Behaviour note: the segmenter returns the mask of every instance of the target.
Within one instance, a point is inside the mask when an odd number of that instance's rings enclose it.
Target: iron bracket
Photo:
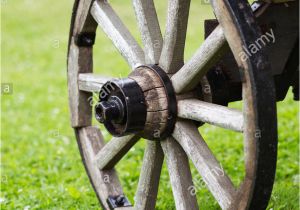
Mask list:
[[[109,206],[110,209],[113,210],[117,208],[124,207],[128,207],[132,206],[130,202],[128,200],[125,195],[119,195],[115,196],[110,196],[107,198],[107,202]]]
[[[94,45],[95,41],[96,33],[79,33],[81,34],[77,34],[75,38],[75,44],[80,47],[92,47]]]

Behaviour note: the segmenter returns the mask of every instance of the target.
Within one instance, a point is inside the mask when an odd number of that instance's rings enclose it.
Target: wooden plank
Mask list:
[[[117,208],[113,209],[115,210],[135,210],[135,208],[133,207],[119,207]]]
[[[144,130],[142,134],[143,136],[143,138],[148,138],[150,139],[157,138],[161,137],[162,132],[165,130],[167,123],[163,122],[159,122],[153,123],[146,122]]]
[[[95,158],[96,159],[96,163],[99,169],[103,170],[106,169],[110,169],[114,167],[124,156],[140,138],[135,135],[127,135],[129,136],[119,137],[113,137],[97,154]]]
[[[69,49],[68,60],[68,83],[69,99],[69,103],[71,115],[71,123],[72,127],[78,127],[87,126],[91,125],[92,119],[92,107],[90,106],[89,99],[91,97],[91,93],[83,92],[79,90],[78,78],[78,74],[83,73],[91,73],[93,70],[93,65],[92,48],[86,48],[76,46],[72,37],[71,42]]]
[[[188,21],[190,2],[190,0],[168,0],[168,11],[166,27],[163,46],[159,64],[166,72],[170,73],[174,73],[182,67],[184,63],[184,53],[186,34]]]
[[[165,88],[163,87],[159,88],[157,88],[149,90],[144,92],[145,100],[150,100],[157,99],[161,97],[165,97],[166,93],[165,92]]]
[[[168,102],[167,98],[161,98],[154,100],[146,101],[147,111],[151,112],[158,111],[167,110],[168,108]]]
[[[129,78],[134,79],[139,85],[142,88],[143,92],[153,89],[156,89],[160,87],[163,87],[163,85],[161,81],[158,77],[157,74],[152,71],[148,71],[150,70],[146,67],[142,67],[144,66],[137,68],[137,71],[132,72],[129,76]]]
[[[176,93],[179,93],[188,91],[195,87],[199,83],[200,79],[204,76],[217,60],[221,58],[223,54],[228,48],[224,34],[221,27],[219,25],[208,37],[202,44],[193,56],[171,79]]]
[[[220,24],[219,28],[220,27],[222,27],[224,35],[223,36],[225,37],[237,63],[240,69],[241,68],[246,69],[248,64],[246,60],[248,60],[247,58],[245,61],[241,55],[241,52],[244,52],[242,39],[240,35],[240,31],[236,28],[235,24],[232,24],[236,21],[232,15],[228,10],[228,8],[225,3],[226,2],[222,1],[212,0],[211,3],[215,14]],[[247,17],[247,21],[251,22],[255,22],[254,18]],[[244,80],[244,78],[241,79]]]
[[[182,118],[194,120],[203,122],[207,123],[228,129],[240,132],[244,131],[243,130],[243,114],[241,111],[223,106],[202,101],[194,99],[187,99],[178,101],[178,116]]]
[[[143,51],[129,31],[115,12],[111,7],[107,1],[103,0],[98,0],[93,3],[91,10],[91,14],[105,33],[111,40],[115,46],[131,67],[133,69],[145,63],[144,57],[144,53]]]
[[[135,208],[133,207],[120,207],[118,208],[113,209],[115,210],[135,210]]]
[[[155,80],[154,81],[152,77],[150,80],[150,75],[146,76],[133,76],[129,75],[129,78],[134,79],[137,83],[138,81],[139,86],[141,87],[143,91],[147,91],[153,89],[163,87],[162,83],[159,81]]]
[[[169,173],[174,199],[176,207],[176,210],[198,210],[199,208],[197,202],[196,195],[192,195],[189,190],[191,186],[193,186],[192,176],[191,174],[188,157],[184,151],[181,147],[176,141],[176,140],[171,137],[161,142],[164,153],[166,157],[166,161]]]
[[[243,102],[244,124],[245,162],[245,170],[246,174],[244,182],[242,186],[242,190],[237,201],[240,209],[244,209],[248,207],[252,199],[254,187],[259,188],[255,186],[255,182],[262,177],[256,177],[257,169],[257,159],[260,151],[256,149],[260,144],[257,143],[256,134],[257,129],[256,125],[257,121],[256,117],[258,107],[254,108],[259,103],[254,101],[260,94],[256,93],[254,96],[255,91],[254,87],[262,81],[257,80],[257,76],[250,76],[249,71],[253,73],[260,73],[260,78],[263,78],[263,75],[267,72],[261,72],[257,71],[257,62],[251,68],[251,59],[242,59],[241,52],[245,52],[243,48],[245,44],[241,35],[241,27],[240,31],[235,24],[236,20],[225,3],[224,1],[211,0],[211,3],[215,14],[224,33],[225,37],[237,63],[238,67],[242,72],[241,76],[243,76],[242,81],[244,81],[243,88]],[[247,16],[247,21],[250,28],[255,25],[250,26],[251,21],[253,23],[256,21],[246,11],[244,11]],[[260,64],[262,70],[266,70],[262,66],[266,64],[262,62]],[[271,92],[271,90],[268,94],[264,93],[267,98]],[[264,87],[263,82],[259,87]],[[264,193],[260,194],[261,196],[257,199],[260,199]],[[254,56],[258,58],[259,53]],[[240,6],[244,7],[243,2]],[[245,30],[249,32],[252,30]],[[252,36],[249,34],[248,38]],[[250,39],[246,41],[249,43]],[[255,204],[257,201],[253,200]],[[263,174],[266,174],[265,170]],[[263,162],[263,157],[261,161]],[[266,189],[260,188],[262,190]],[[271,160],[270,164],[272,164]]]
[[[168,110],[163,110],[163,111],[147,112],[146,123],[154,123],[152,124],[159,123],[166,123],[169,115],[168,114]]]
[[[92,47],[78,47],[75,43],[75,37],[80,33],[94,33],[96,30],[97,24],[91,16],[89,12],[92,0],[81,0],[76,3],[75,4],[71,23],[71,27],[69,40],[68,57],[68,80],[69,102],[70,109],[71,115],[71,123],[72,127],[78,127],[87,126],[91,125],[92,113],[92,108],[88,101],[92,94],[79,91],[78,78],[78,74],[83,73],[91,73],[93,70],[93,66]]]
[[[173,136],[183,148],[187,155],[192,161],[198,171],[201,175],[208,188],[218,202],[222,209],[230,209],[230,207],[233,203],[235,198],[236,191],[231,181],[219,163],[214,156],[198,131],[197,127],[191,122],[183,121],[178,121],[175,126],[175,129],[173,133]]]
[[[144,49],[146,58],[146,63],[157,64],[158,64],[161,52],[163,40],[156,12],[155,7],[153,0],[133,0],[133,4],[138,22],[139,27],[144,46]]]
[[[109,77],[105,77],[103,76],[97,75],[90,73],[85,73],[83,74],[79,74],[78,79],[78,81],[79,89],[83,91],[90,92],[99,92],[103,85],[107,82],[113,79],[114,78]]]
[[[140,177],[136,194],[135,205],[135,210],[154,210],[155,206],[158,189],[160,176],[164,157],[163,152],[161,146],[159,142],[152,141],[148,141],[144,156]]]
[[[137,70],[131,73],[129,77],[137,82],[141,88],[144,94],[147,113],[146,121],[144,129],[142,133],[141,132],[141,137],[148,139],[152,139],[157,138],[163,133],[166,127],[169,115],[168,110],[168,106],[167,95],[164,88],[161,80],[155,72],[146,68],[148,67],[141,67],[137,68]]]
[[[97,24],[93,18],[90,13],[90,10],[93,0],[80,0],[78,6],[76,13],[75,23],[74,26],[73,30],[73,34],[76,35],[83,32],[86,33],[92,32],[91,33],[95,32],[97,25]]]
[[[103,137],[101,134],[100,130],[95,127],[86,127],[82,128],[79,128],[75,130],[80,151],[82,155],[83,160],[90,179],[99,199],[101,200],[102,205],[105,210],[109,210],[110,209],[106,201],[109,195],[114,196],[124,194],[122,190],[121,186],[116,173],[114,169],[101,171],[96,167],[94,163],[95,159],[95,155],[100,151],[104,144]]]
[[[224,34],[240,70],[241,79],[243,82],[243,97],[244,129],[245,175],[245,179],[240,189],[239,194],[236,200],[237,206],[233,209],[265,209],[270,198],[275,175],[277,150],[276,117],[275,89],[273,85],[273,81],[270,76],[270,66],[264,54],[264,50],[258,51],[250,57],[243,56],[244,50],[244,46],[248,46],[249,43],[254,43],[261,35],[255,19],[246,1],[239,1],[238,6],[232,1],[226,1],[211,0],[214,12],[218,20],[224,31]]]

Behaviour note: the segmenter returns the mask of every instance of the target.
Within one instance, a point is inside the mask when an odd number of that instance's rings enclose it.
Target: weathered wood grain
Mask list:
[[[136,209],[132,206],[130,207],[120,207],[113,209],[116,210],[134,210]]]
[[[237,63],[242,77],[243,85],[243,103],[244,123],[245,179],[243,184],[239,191],[241,193],[237,199],[238,209],[266,209],[270,197],[275,176],[277,153],[277,137],[276,114],[276,96],[275,89],[271,75],[269,62],[264,53],[263,49],[258,51],[249,58],[245,59],[240,55],[244,50],[244,46],[248,46],[249,43],[254,43],[261,35],[261,33],[254,16],[250,9],[249,5],[243,1],[239,1],[238,7],[240,11],[237,11],[233,2],[228,2],[213,0],[211,2],[214,8],[214,12],[220,24],[224,30],[224,34]],[[236,14],[232,14],[232,10],[236,11]],[[241,13],[244,18],[239,18]]]
[[[144,138],[151,139],[160,137],[160,134],[162,134],[166,127],[169,113],[168,112],[168,102],[166,93],[161,80],[156,73],[155,73],[147,67],[141,66],[129,75],[129,77],[137,82],[141,88],[144,94],[147,113],[146,121],[145,125],[144,130],[140,135]]]
[[[146,63],[153,64],[158,64],[161,52],[163,40],[156,12],[155,7],[153,0],[133,0],[133,4],[138,22],[139,27],[141,34],[142,39],[144,46],[145,55]]]
[[[192,194],[189,190],[193,185],[192,177],[189,165],[189,161],[187,156],[185,152],[181,147],[176,141],[176,140],[170,137],[165,140],[161,141],[161,143],[166,159],[171,184],[175,203],[177,210],[195,210],[199,209],[197,202],[196,195],[192,195]]]
[[[165,91],[164,87],[159,88],[159,87],[157,88],[148,90],[147,92],[147,90],[144,92],[145,100],[149,100],[158,99],[160,97],[164,97],[165,93]]]
[[[136,67],[145,63],[144,57],[144,53],[143,51],[129,31],[115,12],[111,7],[107,1],[103,0],[96,0],[93,4],[91,9],[91,13],[94,18],[105,33],[113,43],[118,50],[125,59],[132,69],[135,69]]]
[[[152,112],[159,111],[163,111],[168,109],[168,103],[167,98],[158,98],[158,99],[147,101],[146,102],[147,107],[147,111]]]
[[[97,75],[90,73],[84,73],[78,75],[78,82],[79,90],[89,92],[99,92],[103,85],[107,82],[113,79],[114,78]]]
[[[144,130],[141,135],[144,138],[151,139],[156,138],[156,139],[161,137],[161,133],[162,134],[166,127],[166,123],[164,122],[158,122],[154,123],[150,122],[146,122]]]
[[[162,83],[158,81],[154,81],[153,82],[152,77],[148,76],[140,76],[142,75],[138,76],[133,76],[129,75],[129,78],[136,80],[134,81],[139,81],[139,86],[143,89],[141,90],[148,91],[154,89],[160,88],[163,87]]]
[[[104,170],[113,168],[124,156],[132,147],[139,139],[139,137],[135,135],[127,135],[129,136],[119,137],[113,137],[97,154],[95,158],[96,159],[96,163],[99,169]]]
[[[233,204],[236,193],[236,191],[230,179],[226,174],[224,170],[210,150],[205,142],[199,133],[197,128],[192,122],[182,121],[178,121],[175,126],[173,136],[178,142],[192,161],[198,171],[201,175],[208,188],[223,209],[229,209],[232,204]]]
[[[202,78],[218,59],[220,59],[223,54],[228,48],[224,34],[222,29],[219,25],[202,44],[193,56],[177,73],[172,76],[171,80],[174,87],[175,93],[179,93],[188,91],[195,87],[199,83],[201,78]]]
[[[123,194],[123,192],[116,173],[114,169],[101,171],[96,167],[95,162],[95,155],[100,151],[104,144],[103,138],[101,134],[100,130],[94,127],[85,127],[83,128],[79,128],[75,130],[76,132],[78,144],[81,152],[83,161],[85,165],[87,172],[92,183],[93,187],[102,203],[103,208],[106,210],[110,209],[106,201],[109,195],[114,196],[118,195]]]
[[[164,156],[159,142],[154,142],[148,141],[146,149],[144,155],[143,164],[141,170],[140,178],[139,180],[138,187],[135,198],[135,210],[154,210],[155,206],[158,189],[160,177]]]
[[[227,9],[225,5],[225,2],[220,2],[216,0],[212,0],[211,3],[215,14],[220,24],[219,28],[220,27],[222,27],[223,35],[226,39],[231,50],[239,67],[244,68],[246,67],[245,61],[242,61],[242,56],[241,58],[240,53],[244,51],[243,46],[242,40],[240,36],[239,32],[235,25],[233,24],[234,20],[230,13]],[[248,21],[253,21],[254,23],[254,19],[250,20],[249,18]]]
[[[80,0],[78,6],[76,13],[76,16],[73,28],[73,35],[75,35],[85,32],[83,33],[87,33],[91,32],[91,33],[95,32],[96,28],[97,28],[97,24],[93,18],[90,13],[90,10],[93,0]]]
[[[190,0],[168,0],[168,8],[166,28],[163,46],[159,64],[166,72],[170,73],[174,73],[182,67],[184,63],[184,53],[186,34],[189,14]]]
[[[72,38],[69,48],[68,61],[68,81],[69,103],[71,115],[71,123],[72,127],[78,127],[87,126],[91,125],[92,113],[92,107],[90,106],[89,99],[91,97],[91,93],[83,92],[79,90],[78,77],[79,73],[91,73],[93,70],[93,63],[92,48],[78,47],[74,42],[74,38]]]
[[[187,99],[178,101],[178,116],[182,118],[194,120],[207,123],[228,129],[240,132],[244,131],[243,130],[243,114],[241,111],[223,106],[202,101],[195,99]]]
[[[163,123],[167,122],[168,114],[169,116],[168,110],[163,110],[161,111],[147,112],[146,123]]]
[[[93,18],[91,16],[89,12],[91,6],[92,0],[82,0],[78,2],[76,10],[73,15],[71,25],[69,41],[68,56],[67,63],[68,61],[68,74],[67,72],[68,80],[69,103],[71,115],[71,123],[72,127],[78,127],[87,126],[91,125],[92,113],[92,108],[88,100],[92,94],[79,91],[78,74],[83,73],[92,73],[93,69],[93,51],[92,47],[78,47],[75,43],[75,39],[78,34],[83,33],[93,33],[96,31],[97,25]]]
[[[252,89],[255,85],[250,81],[254,81],[249,74],[251,68],[251,64],[248,59],[244,60],[239,54],[244,51],[243,46],[243,40],[241,36],[240,32],[234,23],[235,21],[230,13],[227,9],[225,2],[213,0],[211,2],[216,16],[219,22],[220,26],[224,31],[224,35],[232,52],[240,70],[242,70],[240,75],[245,78],[242,78],[243,84],[243,104],[244,126],[245,160],[245,170],[246,174],[244,182],[242,185],[242,190],[239,195],[239,200],[237,200],[238,206],[239,204],[239,209],[244,209],[248,206],[251,201],[250,197],[253,192],[253,186],[256,184],[253,180],[257,179],[256,174],[257,161],[253,161],[258,159],[257,143],[256,130],[261,128],[256,128],[256,115],[254,103],[259,103],[254,101],[258,95],[252,95],[256,90]],[[249,22],[255,22],[254,18],[247,17]],[[262,75],[265,74],[262,72],[258,72]],[[256,109],[260,109],[258,106]]]
[[[138,67],[135,71],[130,74],[129,77],[130,78],[134,79],[139,85],[142,89],[144,93],[145,92],[151,90],[155,91],[156,89],[161,90],[162,86],[163,88],[163,85],[161,81],[153,71],[151,71],[146,67]],[[160,89],[158,89],[159,87]]]
[[[252,201],[254,186],[258,189],[254,180],[262,179],[260,177],[256,177],[258,172],[257,170],[258,158],[259,153],[257,140],[261,135],[257,136],[256,132],[262,128],[257,127],[258,119],[257,113],[260,108],[258,104],[263,102],[265,99],[261,98],[262,101],[255,101],[259,94],[252,95],[257,91],[253,88],[258,84],[253,84],[255,76],[248,74],[256,68],[251,67],[252,64],[248,60],[243,60],[239,53],[244,52],[243,45],[244,45],[243,40],[237,27],[233,24],[234,20],[233,18],[222,1],[217,1],[213,0],[212,2],[215,14],[220,24],[224,31],[224,35],[232,52],[240,70],[241,70],[241,74],[243,83],[243,99],[244,131],[245,173],[246,175],[244,181],[239,190],[239,198],[236,202],[239,206],[236,208],[243,209],[248,208],[250,202],[257,203],[257,201]],[[255,22],[254,18],[247,17],[249,22]],[[268,174],[265,171],[268,166],[264,167],[262,175]],[[262,195],[255,199],[259,199],[266,193],[259,193]],[[257,72],[257,74],[263,75],[265,72]],[[269,122],[271,128],[273,122]],[[272,161],[266,164],[272,165]],[[268,97],[270,92],[264,96]],[[267,114],[267,109],[264,113],[260,114]],[[265,138],[266,143],[268,140],[266,139],[272,136]],[[269,82],[265,81],[263,83],[267,84]],[[257,61],[255,61],[255,65],[257,65]],[[262,93],[265,90],[261,89]],[[265,185],[265,182],[260,185]],[[265,86],[261,84],[260,87]],[[267,102],[271,104],[271,101]],[[264,152],[266,153],[272,150]],[[271,156],[267,158],[272,158]]]

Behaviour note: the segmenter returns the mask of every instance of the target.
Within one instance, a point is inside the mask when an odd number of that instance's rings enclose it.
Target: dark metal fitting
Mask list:
[[[79,33],[81,34],[77,34],[75,38],[75,44],[80,47],[92,47],[94,45],[95,41],[96,34],[94,33]]]
[[[122,207],[127,207],[132,206],[130,202],[128,200],[125,195],[119,195],[117,196],[109,196],[107,200],[109,206],[111,210]]]
[[[104,101],[97,104],[95,109],[97,113],[96,114],[97,120],[102,123],[103,123],[106,121],[108,121],[121,122],[124,116],[124,108],[122,102],[120,98],[116,96],[112,96],[108,101]]]
[[[114,136],[122,136],[133,133],[136,133],[143,130],[145,125],[147,111],[144,97],[143,93],[140,87],[134,80],[129,78],[123,79],[110,81],[103,85],[99,93],[99,102],[95,107],[95,111],[96,119],[101,123],[103,123],[107,130]]]

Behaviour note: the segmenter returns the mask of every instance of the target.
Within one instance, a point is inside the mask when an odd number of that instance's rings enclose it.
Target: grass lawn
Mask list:
[[[45,0],[41,1],[27,0],[3,0],[1,4],[2,28],[1,55],[2,83],[11,83],[13,87],[12,94],[2,96],[1,104],[2,108],[1,125],[1,194],[0,199],[1,209],[99,209],[99,204],[85,173],[69,121],[68,99],[66,77],[66,59],[68,35],[72,4],[72,0],[58,1]],[[298,103],[293,101],[290,92],[285,101],[278,103],[279,153],[276,180],[268,209],[299,209],[299,181],[298,158],[299,152],[298,141],[299,137],[298,122]],[[243,152],[242,135],[232,132],[206,125],[201,127],[200,131],[226,171],[237,185],[243,176]],[[126,77],[129,70],[128,66],[99,29],[95,47],[95,71],[101,73],[109,72],[116,76]],[[133,201],[141,166],[145,141],[141,140],[126,156],[116,168],[121,172],[119,176],[127,196]],[[186,60],[190,57],[203,40],[203,19],[213,17],[210,8],[199,1],[192,1],[186,48]],[[157,203],[157,210],[168,210],[175,209],[167,170],[165,164],[162,172]],[[113,5],[133,34],[140,41],[133,11],[129,0],[111,0]],[[219,209],[217,204],[207,190],[202,186],[200,177],[192,167],[199,205],[204,209]],[[162,28],[164,28],[166,2],[156,0]],[[232,106],[239,106],[238,102]]]

